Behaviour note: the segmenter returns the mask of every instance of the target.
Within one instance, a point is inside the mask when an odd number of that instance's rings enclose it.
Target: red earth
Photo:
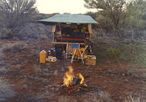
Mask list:
[[[140,102],[145,102],[146,100],[145,95],[146,97],[146,69],[144,68],[140,68],[136,70],[133,69],[128,67],[128,62],[124,61],[120,61],[121,66],[113,61],[104,61],[107,60],[106,58],[102,58],[98,59],[98,56],[96,56],[98,60],[96,66],[89,66],[82,64],[81,60],[77,61],[74,61],[72,65],[70,62],[70,59],[64,60],[59,60],[56,62],[48,62],[45,64],[40,64],[39,61],[39,52],[42,48],[46,50],[46,51],[50,49],[50,48],[54,46],[50,43],[52,42],[47,40],[42,40],[42,47],[40,43],[38,44],[40,45],[31,44],[27,44],[27,47],[28,47],[27,51],[25,51],[13,53],[11,51],[5,52],[3,51],[4,59],[7,64],[9,64],[10,65],[6,67],[9,71],[6,76],[5,79],[7,81],[12,85],[12,89],[17,93],[16,97],[13,98],[8,101],[13,102],[63,102],[58,100],[64,99],[64,102],[95,102],[102,99],[103,98],[108,100],[112,100],[114,102],[124,102],[125,98],[132,96],[134,100],[136,98],[140,98]],[[85,82],[88,86],[92,87],[96,87],[97,88],[93,91],[84,92],[80,91],[72,93],[67,95],[62,93],[63,94],[59,94],[59,89],[55,87],[49,87],[51,86],[58,86],[62,85],[64,72],[68,71],[67,66],[71,66],[70,65],[74,68],[74,73],[80,72],[82,73],[84,77],[85,77],[89,75],[91,76],[87,78],[85,78]],[[4,46],[8,45],[12,46],[19,43],[24,44],[26,44],[20,41],[1,40],[2,45],[1,50],[2,51],[4,47]],[[102,94],[100,93],[108,93],[108,95]],[[103,61],[99,61],[99,60],[103,60]],[[71,101],[67,101],[67,99],[69,100]]]

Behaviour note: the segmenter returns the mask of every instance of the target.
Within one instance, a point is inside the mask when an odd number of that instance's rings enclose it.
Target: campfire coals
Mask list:
[[[63,86],[56,92],[61,95],[63,94],[67,95],[80,93],[91,92],[95,92],[96,91],[97,93],[98,87],[93,86],[93,87],[86,86],[83,84],[78,84],[74,86],[73,85],[68,87]]]

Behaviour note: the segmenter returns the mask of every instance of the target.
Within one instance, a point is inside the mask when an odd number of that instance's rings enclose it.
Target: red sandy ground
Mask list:
[[[97,94],[101,92],[101,91],[108,92],[110,95],[111,99],[115,102],[121,102],[125,99],[124,98],[130,95],[134,96],[135,97],[141,97],[146,95],[146,74],[143,78],[141,75],[146,73],[146,69],[135,70],[131,70],[130,68],[132,74],[128,75],[126,74],[129,70],[130,69],[126,69],[128,63],[124,61],[121,61],[121,65],[122,65],[124,69],[121,69],[118,63],[98,63],[98,61],[96,66],[89,66],[91,67],[82,64],[80,60],[79,61],[75,61],[72,65],[73,68],[75,73],[78,72],[84,73],[85,69],[89,69],[88,72],[83,76],[87,76],[92,72],[95,67],[94,73],[87,79],[85,79],[85,84],[86,82],[88,86],[93,85],[98,86],[99,88],[97,93],[95,92],[90,92],[80,93],[80,95],[79,96],[77,92],[77,95],[73,94],[68,95],[72,101],[71,102],[77,101],[78,102],[88,102],[88,100],[90,100],[94,97],[101,98]],[[62,96],[56,92],[52,91],[50,91],[50,89],[45,88],[49,85],[61,85],[63,81],[63,73],[67,70],[67,66],[70,65],[70,59],[66,60],[68,61],[61,60],[54,63],[47,62],[46,64],[39,64],[39,60],[33,57],[27,57],[27,53],[16,53],[6,52],[5,54],[4,52],[5,59],[6,57],[5,61],[10,64],[16,59],[15,57],[24,62],[28,62],[29,63],[9,65],[11,66],[7,68],[11,70],[6,78],[6,80],[10,82],[9,83],[14,85],[12,88],[16,91],[17,95],[22,95],[29,94],[35,96],[39,96],[46,93],[46,90],[49,90],[49,92],[48,97],[44,97],[43,99],[49,102],[57,102],[59,97]],[[35,65],[36,65],[40,66],[41,70],[49,69],[48,70],[49,76],[44,76],[40,74],[35,74],[35,68],[34,70]],[[3,45],[10,44],[14,44],[19,42],[16,41],[4,41],[3,39]],[[34,78],[41,78],[46,79],[46,83],[42,83],[42,80],[38,80]],[[15,69],[16,65],[21,65],[21,68]],[[20,98],[19,102],[20,101],[23,102],[27,102],[25,100]],[[55,75],[54,74],[55,70],[57,70],[59,74]],[[10,102],[15,102],[15,98],[10,100]],[[50,41],[49,43],[43,47],[49,47]],[[27,89],[23,88],[24,85],[27,85]],[[64,72],[61,67],[65,68]],[[89,96],[88,93],[93,93]],[[30,79],[31,76],[34,79]],[[30,45],[33,46],[35,45]]]

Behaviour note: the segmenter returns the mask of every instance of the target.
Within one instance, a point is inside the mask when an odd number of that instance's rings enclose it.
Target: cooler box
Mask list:
[[[85,60],[85,64],[88,65],[96,65],[96,56],[94,55],[86,55],[84,56]]]
[[[44,50],[43,49],[40,53],[40,63],[46,63],[46,51]]]

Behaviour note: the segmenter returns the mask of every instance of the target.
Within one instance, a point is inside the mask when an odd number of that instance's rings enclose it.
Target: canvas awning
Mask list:
[[[72,14],[55,14],[55,15],[49,18],[45,19],[38,20],[38,22],[47,23],[49,24],[50,22],[50,24],[55,23],[65,23],[70,24],[70,23],[85,24],[97,24],[97,23],[91,16],[87,15]]]

